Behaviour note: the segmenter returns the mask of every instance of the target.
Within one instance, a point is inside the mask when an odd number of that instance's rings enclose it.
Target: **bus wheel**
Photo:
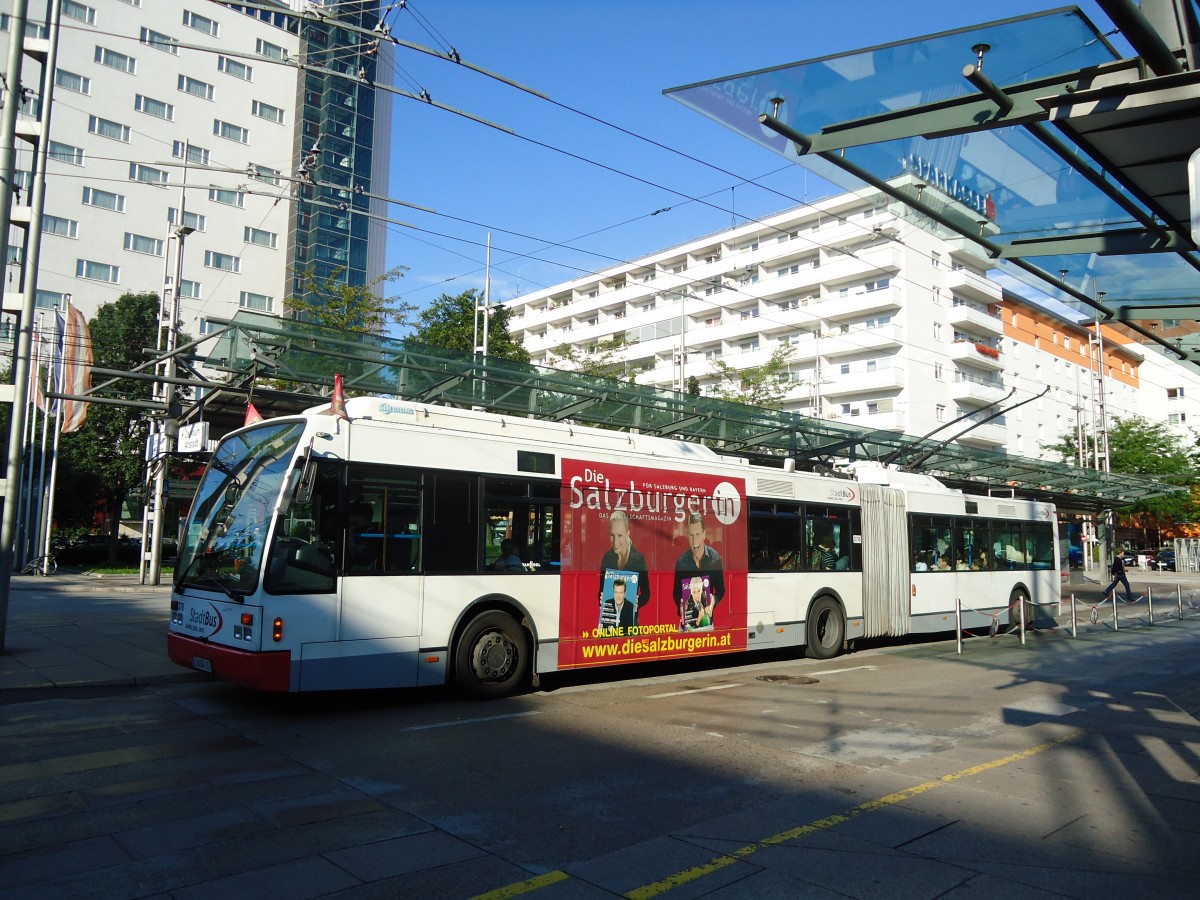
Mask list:
[[[1021,607],[1024,606],[1024,621],[1027,629],[1032,628],[1035,611],[1029,596],[1023,588],[1014,588],[1010,595],[1010,600],[1008,605],[1010,629],[1019,630],[1021,626]]]
[[[833,658],[840,654],[845,638],[845,620],[839,604],[830,597],[822,597],[817,599],[810,609],[806,629],[806,653],[808,657],[821,660]]]
[[[528,641],[522,628],[506,613],[493,610],[478,615],[465,628],[458,643],[455,661],[456,682],[459,689],[469,696],[480,699],[490,699],[510,694],[521,679],[528,665]]]

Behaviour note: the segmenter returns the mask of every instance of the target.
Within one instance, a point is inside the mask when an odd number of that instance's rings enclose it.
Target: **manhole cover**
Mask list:
[[[757,680],[769,683],[777,683],[799,685],[808,685],[820,683],[818,679],[803,676],[787,675],[763,675],[757,676]]]

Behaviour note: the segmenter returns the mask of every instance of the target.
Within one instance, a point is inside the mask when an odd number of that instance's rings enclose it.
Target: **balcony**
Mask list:
[[[821,303],[814,306],[814,312],[818,312],[822,317],[834,321],[845,321],[864,317],[872,314],[894,312],[900,310],[902,306],[899,287],[895,284],[883,289],[868,291],[861,289],[846,296],[832,295]]]
[[[946,287],[952,292],[967,299],[987,304],[999,302],[1002,297],[1002,291],[1000,285],[965,268],[949,271],[946,278]]]
[[[819,353],[823,356],[832,357],[852,353],[860,353],[866,351],[898,348],[903,342],[903,329],[898,323],[892,323],[887,325],[874,328],[852,329],[843,334],[831,335],[822,335],[819,341]]]
[[[997,348],[981,342],[959,340],[952,343],[947,350],[946,357],[952,361],[991,371],[1003,371],[1005,367],[1002,357],[1002,352]]]
[[[976,426],[962,436],[955,438],[955,442],[964,446],[980,448],[992,451],[1002,449],[1007,443],[1008,435],[1006,426],[995,421]],[[962,423],[955,427],[959,430],[966,427],[967,423]]]
[[[865,413],[844,415],[838,411],[828,412],[823,417],[840,423],[849,424],[862,429],[871,429],[887,431],[905,432],[909,426],[907,412],[897,411],[869,414]]]
[[[951,389],[951,396],[955,401],[975,405],[984,405],[994,403],[1003,399],[1007,392],[1000,381],[985,380],[970,378],[963,378],[955,381]]]
[[[964,303],[953,306],[950,311],[949,318],[950,325],[956,329],[965,326],[967,330],[994,336],[1002,336],[1004,332],[1003,322],[1000,318],[991,314]]]
[[[890,367],[868,372],[864,371],[843,374],[836,372],[828,373],[821,386],[822,395],[826,397],[845,396],[864,393],[875,393],[898,390],[905,387],[905,377],[903,369],[898,367]]]

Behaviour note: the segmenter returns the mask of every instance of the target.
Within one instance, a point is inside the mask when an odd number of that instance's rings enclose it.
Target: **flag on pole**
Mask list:
[[[252,402],[248,402],[243,426],[248,426],[265,420],[263,418]]]
[[[33,333],[31,368],[33,381],[33,398],[36,409],[46,412],[46,399],[41,378],[41,369],[42,337],[39,325],[35,325]]]
[[[320,411],[319,415],[331,415],[349,421],[344,394],[343,381],[342,374],[335,374],[334,385],[330,406],[326,409]]]
[[[82,395],[91,389],[91,370],[93,359],[89,330],[86,319],[81,311],[73,306],[68,306],[67,315],[62,324],[62,365],[59,392],[65,394]],[[68,433],[80,429],[85,422],[88,402],[79,400],[64,400],[61,432]],[[58,312],[57,317],[62,320],[62,315]]]

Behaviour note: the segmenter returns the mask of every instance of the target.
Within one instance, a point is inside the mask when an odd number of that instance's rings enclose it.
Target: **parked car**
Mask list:
[[[1171,549],[1167,549],[1159,552],[1153,561],[1153,567],[1158,570],[1163,571],[1176,571],[1176,565],[1175,552]]]

